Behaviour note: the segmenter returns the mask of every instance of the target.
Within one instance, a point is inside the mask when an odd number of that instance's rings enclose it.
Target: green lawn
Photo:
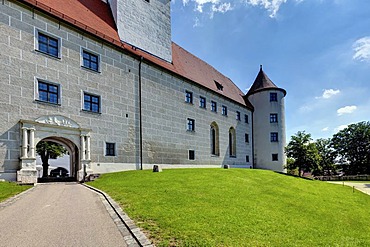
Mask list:
[[[1,202],[11,197],[28,189],[32,187],[33,186],[21,186],[15,183],[9,182],[0,182],[0,202]]]
[[[106,192],[121,205],[126,213],[136,221],[137,225],[144,229],[157,246],[370,246],[370,196],[357,191],[353,193],[351,187],[331,184],[324,182],[307,180],[275,173],[270,171],[242,169],[177,169],[175,170],[165,170],[161,173],[154,173],[150,171],[135,171],[106,174],[96,181],[89,184]]]

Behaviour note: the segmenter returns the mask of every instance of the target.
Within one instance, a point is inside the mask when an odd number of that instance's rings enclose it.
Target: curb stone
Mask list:
[[[128,247],[155,247],[142,231],[135,225],[134,221],[130,219],[128,215],[124,213],[120,206],[108,195],[104,192],[91,186],[85,184],[81,184],[84,186],[98,193],[102,201],[111,217],[115,223],[117,227],[121,233]]]

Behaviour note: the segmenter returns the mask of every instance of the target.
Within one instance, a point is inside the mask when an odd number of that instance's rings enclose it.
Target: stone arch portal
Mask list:
[[[36,154],[36,144],[40,141],[52,141],[61,144],[66,147],[70,154],[71,169],[70,170],[71,174],[79,181],[83,180],[85,175],[92,173],[90,165],[91,161],[90,156],[90,134],[91,130],[82,128],[73,120],[60,115],[48,115],[40,117],[33,121],[31,120],[20,120],[21,136],[21,141],[22,145],[21,150],[20,165],[20,169],[17,173],[17,182],[24,184],[33,184],[37,183]]]

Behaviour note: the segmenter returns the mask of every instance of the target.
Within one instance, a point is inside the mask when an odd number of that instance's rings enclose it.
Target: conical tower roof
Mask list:
[[[283,89],[276,86],[269,78],[264,72],[261,64],[260,69],[260,70],[253,84],[249,90],[246,96],[248,97],[248,96],[261,91],[273,89],[282,91],[284,94],[285,95],[286,95],[286,91]]]

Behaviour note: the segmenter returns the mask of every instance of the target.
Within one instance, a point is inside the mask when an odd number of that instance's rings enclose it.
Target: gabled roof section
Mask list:
[[[254,109],[250,104],[243,99],[244,94],[232,81],[208,64],[187,51],[172,41],[172,54],[173,58],[172,63],[167,62],[155,56],[125,43],[120,40],[110,8],[108,4],[100,0],[19,0],[19,2],[23,2],[28,4],[35,8],[70,24],[92,35],[100,38],[123,50],[124,51],[139,57],[143,57],[144,61],[152,63],[176,74],[217,93],[251,109]],[[219,83],[223,86],[223,90],[218,90],[215,81]]]
[[[284,95],[286,95],[286,91],[284,89],[280,88],[277,87],[264,72],[261,64],[260,69],[260,70],[254,82],[248,92],[246,96],[248,97],[248,96],[258,92],[266,90],[273,89],[279,90],[284,92]]]

